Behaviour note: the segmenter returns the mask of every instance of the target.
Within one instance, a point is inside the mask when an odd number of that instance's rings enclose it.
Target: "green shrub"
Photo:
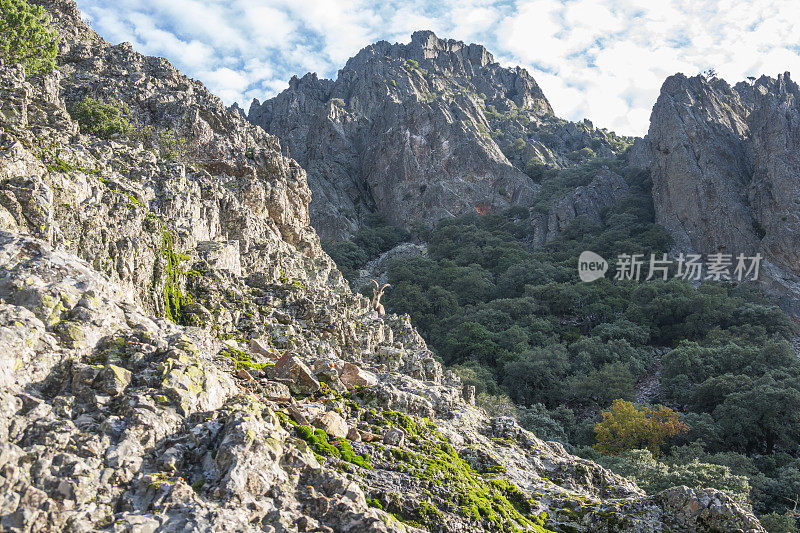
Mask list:
[[[135,142],[140,142],[147,148],[155,152],[159,157],[174,161],[188,161],[197,156],[197,143],[192,144],[184,138],[179,135],[176,131],[168,128],[163,128],[159,129],[149,125],[138,125],[131,128],[129,135],[130,139]]]
[[[125,103],[110,97],[100,99],[87,96],[77,103],[68,108],[70,116],[79,123],[81,133],[93,135],[103,138],[109,138],[114,135],[126,135],[131,129],[133,121],[131,111]]]
[[[592,149],[588,147],[581,148],[583,149],[572,151],[568,156],[571,160],[576,161],[590,160],[596,157],[595,153]]]
[[[784,514],[780,514],[773,512],[759,517],[760,522],[769,533],[797,533],[798,531],[796,520],[792,513],[788,512]]]
[[[58,38],[51,29],[47,13],[41,6],[34,6],[23,0],[0,0],[0,59],[11,64],[21,64],[29,74],[50,72],[55,68],[58,51]]]
[[[541,161],[537,156],[533,156],[526,162],[524,172],[535,181],[541,181],[545,176],[549,168],[546,164]]]
[[[337,107],[344,108],[346,105],[345,101],[341,98],[333,98],[330,100],[333,105]]]
[[[417,68],[418,66],[418,62],[414,60],[410,59],[409,59],[407,60],[406,61],[406,65],[412,68]]]
[[[746,476],[734,475],[729,467],[715,464],[703,463],[695,459],[683,464],[674,464],[670,462],[660,462],[648,450],[634,449],[615,457],[597,456],[582,449],[581,454],[620,474],[633,480],[647,492],[653,494],[677,485],[684,485],[697,489],[712,487],[725,492],[740,504],[747,505],[751,488]]]

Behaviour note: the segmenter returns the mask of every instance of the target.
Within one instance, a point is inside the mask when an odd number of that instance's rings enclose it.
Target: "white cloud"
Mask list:
[[[800,49],[796,44],[800,29],[800,19],[785,15],[794,12],[794,0],[707,0],[512,0],[391,0],[379,3],[362,0],[153,0],[77,0],[85,16],[102,36],[113,42],[129,41],[143,53],[165,56],[189,75],[202,80],[228,104],[238,101],[246,110],[252,98],[266,99],[286,88],[289,77],[311,71],[333,78],[346,60],[364,46],[381,39],[407,42],[415,29],[431,29],[441,36],[484,44],[506,66],[520,65],[531,70],[558,114],[575,121],[587,117],[597,125],[638,136],[646,132],[651,108],[666,77],[678,71],[691,75],[712,66],[732,83],[751,75],[774,75],[786,71],[800,72]]]

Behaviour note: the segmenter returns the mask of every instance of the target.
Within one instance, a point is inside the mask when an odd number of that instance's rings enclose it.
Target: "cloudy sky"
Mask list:
[[[536,77],[559,116],[574,120],[589,118],[596,124],[624,134],[641,135],[646,131],[650,111],[665,77],[679,71],[691,76],[712,66],[726,80],[736,82],[748,76],[793,71],[800,78],[800,23],[794,0],[392,0],[381,2],[358,0],[76,0],[85,17],[102,36],[113,43],[127,41],[144,54],[164,56],[189,75],[202,81],[228,104],[239,102],[246,111],[253,97],[263,100],[285,89],[290,77],[312,71],[324,77],[335,77],[338,69],[359,49],[375,41],[408,42],[414,29],[432,29],[438,36],[484,44],[501,64],[524,66]]]

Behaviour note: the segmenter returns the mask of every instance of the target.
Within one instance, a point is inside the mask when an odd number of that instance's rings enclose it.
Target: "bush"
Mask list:
[[[511,417],[515,417],[517,413],[516,407],[508,396],[502,395],[492,395],[483,393],[476,396],[476,406],[481,408],[491,417],[498,417],[502,416]]]
[[[50,25],[47,13],[41,6],[34,6],[23,0],[0,0],[0,59],[11,64],[21,64],[29,74],[50,72],[55,68],[58,51],[58,40]]]
[[[417,68],[418,66],[418,62],[414,60],[410,59],[408,59],[405,64],[411,68]]]
[[[769,533],[797,533],[798,531],[796,520],[791,512],[787,512],[784,514],[780,514],[773,512],[759,517],[760,522]]]
[[[132,128],[132,115],[127,105],[120,101],[110,97],[99,99],[91,97],[85,97],[78,103],[68,108],[70,116],[79,123],[81,133],[94,135],[103,138],[109,138],[114,135],[126,135]]]
[[[533,156],[525,164],[524,172],[533,180],[539,182],[545,177],[549,167],[537,157]]]
[[[592,159],[596,157],[595,152],[591,148],[585,147],[581,149],[571,152],[568,156],[570,160],[576,161],[580,161]]]
[[[537,403],[527,408],[521,406],[518,410],[518,420],[521,426],[526,429],[533,432],[539,438],[546,441],[557,441],[565,444],[569,444],[569,434],[574,431],[575,425],[575,415],[568,407],[560,406],[553,410],[548,410],[542,403]]]
[[[656,408],[644,407],[639,408],[635,405],[627,401],[619,399],[613,402],[611,410],[602,412],[602,420],[595,425],[595,430],[597,437],[597,443],[594,448],[601,453],[615,455],[629,450],[645,448],[657,457],[660,453],[662,445],[667,438],[678,434],[687,431],[688,427],[679,420],[680,415],[668,407],[660,406]]]
[[[625,452],[614,458],[592,457],[606,467],[634,481],[648,493],[653,494],[674,486],[683,485],[697,489],[712,487],[725,492],[741,505],[747,505],[750,491],[750,485],[746,476],[734,475],[729,467],[715,464],[704,463],[694,460],[684,464],[674,464],[657,461],[648,450],[636,449]]]
[[[150,125],[144,126],[139,125],[131,128],[129,137],[135,142],[140,142],[147,148],[155,152],[159,157],[174,161],[187,161],[195,158],[198,154],[198,142],[191,143],[181,136],[174,130],[168,128],[158,129]]]

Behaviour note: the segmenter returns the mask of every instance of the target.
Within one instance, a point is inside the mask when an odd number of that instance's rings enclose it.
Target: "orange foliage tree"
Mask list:
[[[667,407],[660,405],[655,408],[646,407],[638,407],[632,403],[618,398],[612,404],[610,410],[602,412],[602,420],[595,425],[594,429],[597,441],[594,448],[601,453],[609,455],[615,455],[633,449],[647,449],[655,456],[660,455],[661,447],[666,439],[688,430],[688,426],[680,421],[678,413]]]

